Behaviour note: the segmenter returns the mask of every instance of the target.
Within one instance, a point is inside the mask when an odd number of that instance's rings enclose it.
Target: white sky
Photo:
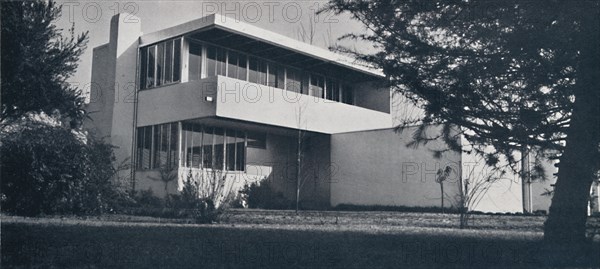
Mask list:
[[[113,15],[126,12],[131,13],[140,18],[141,22],[141,28],[144,33],[150,33],[208,15],[216,11],[226,16],[233,17],[261,28],[297,39],[299,39],[298,32],[303,24],[307,30],[311,17],[315,22],[315,32],[313,45],[326,48],[334,42],[339,37],[348,33],[359,33],[365,31],[359,22],[351,20],[348,15],[336,16],[329,14],[321,14],[314,17],[315,12],[325,5],[326,1],[189,1],[175,0],[153,1],[109,1],[103,2],[97,1],[79,1],[57,0],[57,4],[63,4],[62,16],[57,23],[57,27],[67,30],[75,23],[75,33],[78,34],[85,31],[89,31],[89,40],[88,47],[80,59],[79,67],[76,73],[69,81],[83,89],[90,85],[91,71],[92,49],[108,42],[110,21]],[[343,42],[344,45],[357,46],[349,42]],[[365,45],[361,47],[368,49]]]

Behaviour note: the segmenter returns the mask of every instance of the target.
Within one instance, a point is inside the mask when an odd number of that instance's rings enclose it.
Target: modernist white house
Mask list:
[[[164,184],[156,179],[162,166],[177,169],[179,179],[168,186],[168,192],[178,191],[189,173],[198,174],[213,170],[225,171],[230,182],[238,187],[257,180],[270,180],[275,189],[291,200],[295,199],[298,135],[302,134],[303,160],[300,199],[305,208],[328,208],[343,204],[424,207],[440,206],[440,186],[435,180],[437,170],[446,166],[457,168],[445,187],[446,206],[450,206],[459,182],[465,175],[462,168],[471,159],[460,152],[447,152],[439,159],[434,158],[431,150],[444,147],[443,143],[429,143],[426,147],[412,148],[405,147],[411,138],[410,130],[399,134],[394,131],[394,118],[406,111],[406,107],[398,106],[389,89],[380,87],[383,76],[380,72],[354,63],[353,59],[241,22],[216,14],[152,33],[142,34],[141,23],[126,23],[125,18],[131,19],[131,15],[120,14],[112,17],[109,42],[93,49],[91,101],[88,108],[92,119],[86,126],[118,147],[115,154],[119,161],[130,159],[132,163],[130,174],[137,190],[151,189],[158,196],[164,195]],[[481,211],[523,211],[521,183],[517,177],[492,189],[480,206]],[[545,189],[541,185],[533,190],[534,201],[531,210],[547,209],[550,198],[538,195]]]

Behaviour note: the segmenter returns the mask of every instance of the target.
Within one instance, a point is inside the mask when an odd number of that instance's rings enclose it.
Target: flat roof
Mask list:
[[[384,74],[379,70],[356,63],[356,59],[343,55],[284,36],[217,13],[175,26],[140,36],[140,46],[149,45],[170,38],[185,35],[192,38],[234,49],[246,51],[257,56],[281,62],[304,69],[310,68],[316,71],[344,73],[347,78],[355,78],[358,73],[362,80],[370,80],[383,78]]]

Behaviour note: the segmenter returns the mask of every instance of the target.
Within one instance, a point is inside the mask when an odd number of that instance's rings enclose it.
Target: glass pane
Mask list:
[[[200,79],[201,77],[201,73],[202,51],[202,47],[200,44],[190,43],[189,64],[189,80],[191,81],[195,81]]]
[[[286,90],[298,93],[302,92],[301,91],[301,72],[296,69],[288,68],[286,69],[287,73]]]
[[[137,128],[136,149],[136,158],[137,156],[136,164],[136,168],[141,170],[143,161],[144,138],[144,127],[140,127],[142,128]]]
[[[192,152],[192,167],[196,168],[200,168],[202,155],[201,154],[202,149],[202,145],[201,143],[203,139],[202,136],[202,129],[200,125],[194,124],[193,127],[193,138],[194,144]]]
[[[172,74],[173,68],[173,41],[171,40],[166,42],[165,53],[165,83],[169,83],[173,82],[173,72]]]
[[[304,72],[302,72],[301,75],[301,93],[304,94],[309,94],[309,79],[310,77],[308,73]]]
[[[241,80],[247,80],[247,59],[246,55],[241,54],[237,56],[239,57],[238,64],[238,74],[237,78]]]
[[[336,98],[337,100],[336,96],[339,96],[339,87],[338,82],[332,79],[327,79],[326,84],[326,99],[331,100],[337,101]]]
[[[260,66],[259,70],[259,74],[260,84],[265,85],[267,85],[267,74],[268,66],[267,62],[263,61],[259,61],[259,66]]]
[[[146,83],[146,88],[149,88],[154,87],[155,67],[155,50],[156,46],[152,46],[148,48],[148,66]]]
[[[211,46],[207,46],[207,54],[206,58],[207,74],[208,77],[217,75],[216,74],[216,61],[217,57],[216,52],[216,48]]]
[[[213,138],[213,129],[208,127],[204,127],[203,146],[203,168],[212,168],[213,166],[212,150]]]
[[[237,52],[229,51],[228,54],[228,65],[227,76],[233,78],[237,78],[238,76],[238,54]]]
[[[278,67],[277,65],[273,63],[269,63],[268,66],[267,81],[267,85],[272,87],[276,87],[277,83],[276,74]]]
[[[245,171],[245,163],[246,165],[245,159],[246,155],[245,144],[245,133],[240,131],[237,131],[236,148],[236,167],[235,171]]]
[[[257,59],[250,57],[249,60],[249,72],[248,70],[249,76],[248,81],[254,83],[259,83],[260,79],[259,78],[259,64]]]
[[[145,47],[140,50],[140,55],[141,59],[140,60],[140,79],[139,86],[140,84],[140,89],[145,89],[146,87],[146,80],[147,74],[146,74],[148,69],[147,66],[148,56],[147,47]]]
[[[347,104],[354,104],[354,102],[353,89],[347,85],[343,85],[342,90],[342,101]]]
[[[171,131],[170,128],[170,124],[165,124],[161,125],[161,132],[160,163],[160,167],[164,167],[168,165],[169,156],[170,136]]]
[[[163,77],[164,71],[164,51],[165,43],[161,43],[157,45],[157,53],[156,78],[156,85],[158,86],[163,84],[164,82],[164,75]]]
[[[185,136],[184,145],[185,143],[185,166],[188,167],[192,167],[193,148],[194,144],[193,137],[193,125],[188,123],[187,123],[183,125],[183,128]],[[197,144],[200,141],[196,141]]]
[[[217,75],[219,75],[226,76],[226,50],[225,50],[222,48],[217,48]]]
[[[286,88],[285,87],[285,70],[283,67],[279,66],[278,67],[276,71],[276,87],[282,89]]]
[[[185,123],[182,123],[181,142],[181,146],[180,150],[181,154],[181,161],[182,159],[181,165],[182,167],[186,167],[187,166],[186,161],[186,135],[187,135],[185,127],[186,126]]]
[[[173,59],[174,57],[173,64],[173,81],[180,81],[181,65],[181,39],[178,39],[174,40],[174,48]]]
[[[164,154],[162,151],[162,145],[163,141],[162,136],[163,132],[162,131],[162,125],[155,125],[153,129],[153,141],[154,145],[153,150],[153,168],[159,168],[164,164],[162,161]]]
[[[235,131],[233,130],[228,129],[227,131],[226,129],[226,170],[233,171],[235,170],[236,161],[236,140]]]
[[[341,100],[340,95],[340,89],[341,85],[337,84],[335,88],[334,87],[332,91],[333,99],[334,101],[338,101],[339,102]]]
[[[310,83],[309,94],[312,96],[323,98],[324,84],[324,80],[323,76],[315,75],[314,74],[310,76]]]
[[[152,140],[152,128],[153,127],[149,126],[148,127],[144,127],[144,141],[142,157],[142,169],[150,169],[151,154]]]
[[[179,131],[178,124],[176,123],[171,123],[171,128],[170,126],[171,131],[169,141],[170,145],[169,146],[169,165],[172,169],[173,168],[178,166],[178,153],[177,148],[178,150]]]
[[[213,156],[214,160],[214,165],[213,169],[219,170],[223,170],[224,166],[224,134],[223,129],[219,128],[214,128],[214,152]]]

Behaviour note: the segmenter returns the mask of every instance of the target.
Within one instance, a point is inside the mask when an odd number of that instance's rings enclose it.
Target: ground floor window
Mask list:
[[[231,171],[245,171],[246,161],[246,147],[266,148],[266,134],[257,132],[249,132],[227,128],[222,128],[194,123],[181,123],[181,133],[179,133],[179,123],[164,124],[137,128],[136,168],[140,170],[168,167],[175,168],[179,163],[178,156],[181,156],[181,166],[186,167],[208,169],[215,169]],[[177,151],[179,143],[182,147]]]
[[[143,127],[138,128],[137,133],[137,155],[136,168],[141,169],[166,168],[172,168],[176,167],[178,163],[177,152],[178,136],[179,136],[177,123],[169,123],[167,124]]]

